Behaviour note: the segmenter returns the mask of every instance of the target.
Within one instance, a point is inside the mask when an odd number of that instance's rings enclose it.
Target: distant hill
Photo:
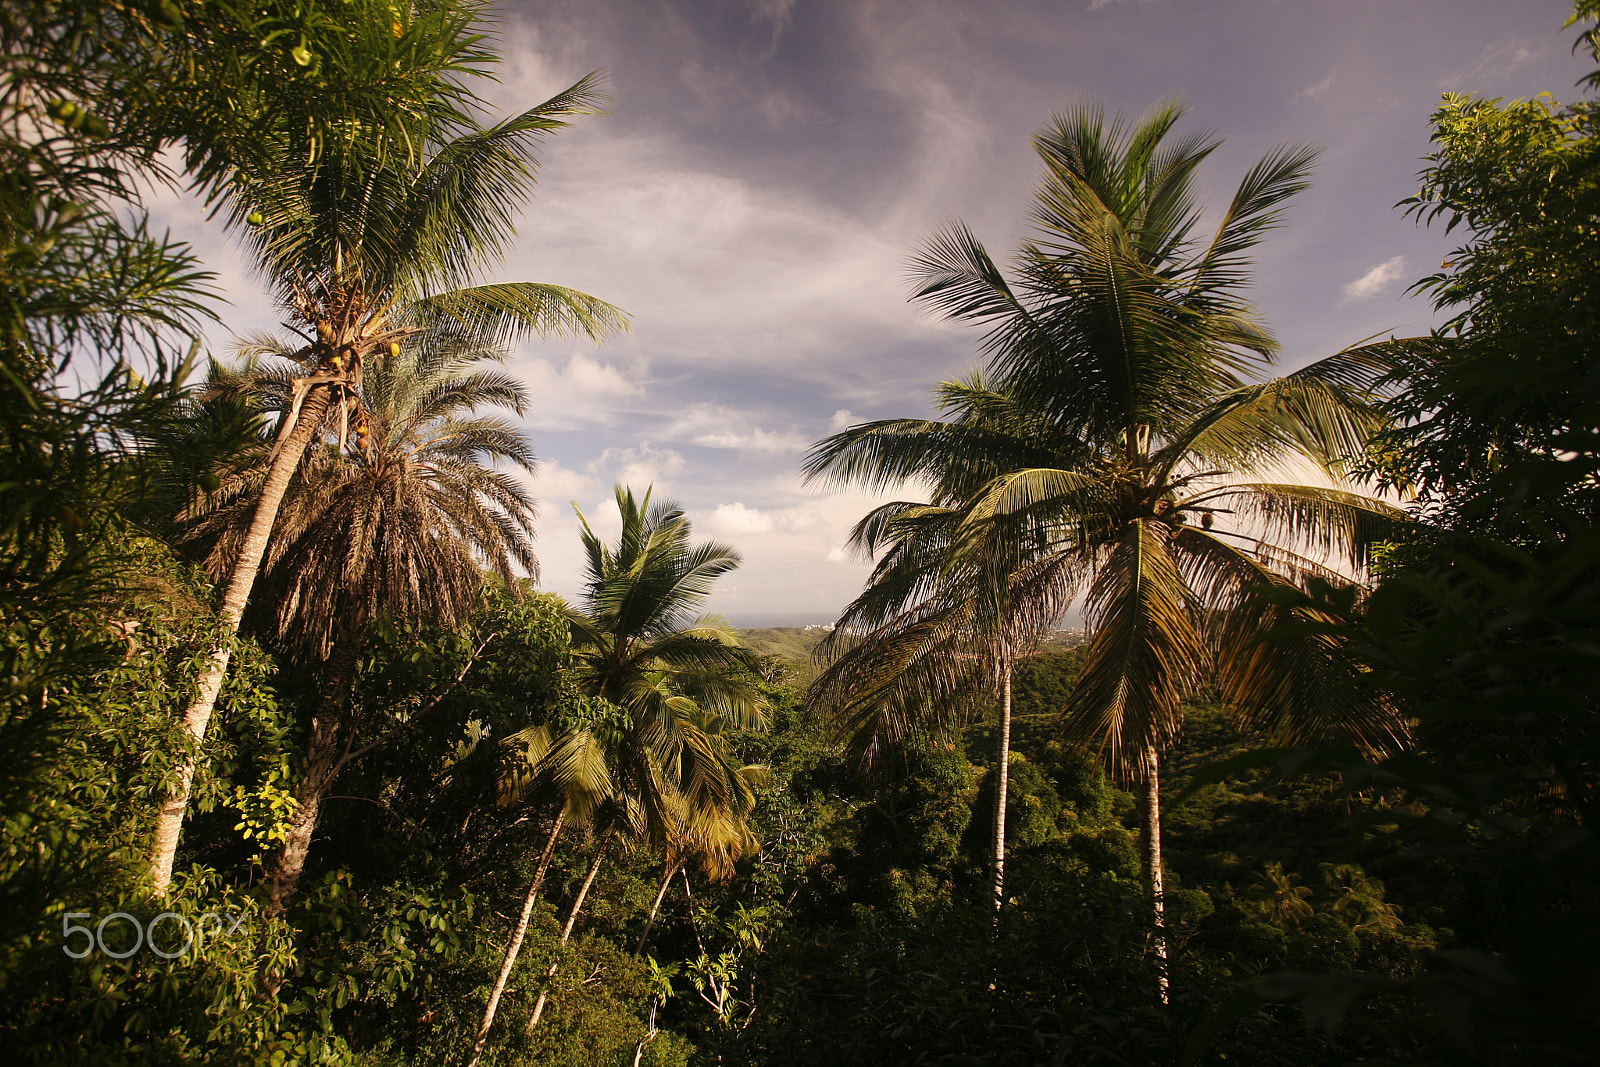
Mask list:
[[[831,628],[820,626],[791,626],[742,629],[738,631],[745,644],[759,653],[776,657],[794,666],[796,670],[795,680],[803,684],[810,681],[818,671],[814,657],[815,648],[831,633]],[[1041,643],[1040,650],[1056,651],[1075,648],[1088,642],[1089,631],[1080,629],[1052,631]]]
[[[796,626],[743,629],[738,632],[746,645],[762,654],[774,656],[792,664],[799,669],[803,678],[809,679],[814,671],[813,653],[816,647],[831,631],[820,626],[803,627]]]

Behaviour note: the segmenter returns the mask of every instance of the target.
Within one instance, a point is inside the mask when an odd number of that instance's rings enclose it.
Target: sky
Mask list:
[[[502,116],[534,106],[593,70],[603,71],[610,115],[585,119],[545,143],[539,190],[520,220],[515,251],[484,279],[558,282],[603,298],[630,313],[632,332],[605,342],[527,341],[506,354],[533,399],[525,421],[542,466],[530,486],[540,505],[541,585],[575,599],[583,582],[573,500],[603,533],[617,529],[610,488],[619,481],[683,504],[698,536],[732,543],[745,558],[707,605],[742,626],[825,623],[860,590],[869,565],[845,550],[850,526],[883,497],[803,483],[798,468],[810,444],[854,422],[929,414],[932,386],[977,365],[978,331],[932,318],[907,300],[906,262],[935,227],[960,218],[1002,262],[1028,235],[1025,218],[1038,170],[1029,139],[1057,110],[1087,101],[1133,116],[1174,95],[1190,108],[1179,132],[1213,129],[1227,140],[1199,173],[1205,201],[1221,206],[1251,163],[1283,142],[1313,142],[1323,151],[1313,183],[1258,249],[1254,299],[1281,342],[1286,370],[1373,335],[1425,333],[1436,317],[1407,287],[1436,268],[1460,237],[1421,227],[1393,206],[1414,193],[1441,93],[1574,99],[1586,64],[1572,54],[1569,0],[515,0],[497,9],[501,81],[476,87]],[[236,246],[192,201],[164,192],[149,203],[156,224],[191,242],[231,301],[210,339],[220,355],[229,336],[274,326],[275,317]]]

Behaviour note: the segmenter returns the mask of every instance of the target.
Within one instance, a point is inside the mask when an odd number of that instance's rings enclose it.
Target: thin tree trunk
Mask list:
[[[267,547],[283,497],[305,451],[317,433],[330,400],[330,389],[324,386],[312,388],[301,407],[298,417],[272,461],[250,524],[228,578],[219,615],[223,630],[215,645],[210,649],[194,695],[181,721],[191,744],[179,763],[178,782],[157,815],[149,875],[157,893],[165,893],[170,883],[182,824],[196,770],[199,751],[231,660],[231,644],[238,631],[243,613]]]
[[[681,868],[684,882],[686,897],[689,903],[689,914],[692,928],[697,944],[702,956],[708,956],[700,933],[694,911],[692,892],[686,866]]]
[[[1156,748],[1152,745],[1146,748],[1144,761],[1147,769],[1144,793],[1141,802],[1144,842],[1143,866],[1151,901],[1160,999],[1163,1006],[1170,1003],[1169,955],[1164,913],[1164,878],[1162,857],[1159,758]]]
[[[1012,711],[1012,661],[1009,655],[1003,655],[1001,663],[1001,704],[997,766],[997,782],[993,845],[993,879],[992,888],[996,931],[1004,896],[1005,833],[1008,792],[1010,736]]]
[[[642,954],[643,950],[657,914],[678,865],[669,861],[665,866],[663,878],[648,915],[647,922],[636,950],[636,955]]]
[[[572,907],[558,943],[564,945],[569,939],[586,896],[596,877],[611,835],[609,830],[597,848],[594,859]],[[539,1022],[548,999],[550,982],[557,973],[559,966],[559,956],[549,964],[539,997],[525,1028],[525,1036],[531,1035]]]
[[[659,1032],[656,1026],[656,1020],[660,999],[659,994],[653,994],[650,1003],[649,1018],[645,1035],[637,1044],[632,1067],[640,1067],[642,1060],[642,1054],[646,1045],[656,1038]]]
[[[564,824],[566,812],[564,803],[552,827],[547,844],[541,856],[497,978],[490,995],[486,1010],[467,1062],[466,1067],[476,1067],[483,1053],[503,993],[525,937],[535,902],[553,855],[558,836]]]
[[[270,876],[270,900],[263,913],[272,917],[281,914],[294,894],[305,867],[320,814],[320,806],[344,764],[339,744],[345,735],[344,718],[361,653],[365,646],[365,627],[354,618],[341,627],[324,682],[324,694],[313,721],[305,762],[305,775],[296,790],[297,804],[279,857]]]

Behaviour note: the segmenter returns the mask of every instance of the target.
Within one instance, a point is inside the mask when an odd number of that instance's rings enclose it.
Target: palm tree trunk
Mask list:
[[[192,787],[200,748],[231,660],[231,644],[238,631],[243,613],[267,547],[283,497],[305,451],[317,433],[330,400],[329,387],[312,387],[272,462],[247,531],[228,577],[219,614],[222,631],[207,657],[198,680],[195,694],[184,713],[182,724],[191,744],[179,762],[177,783],[157,814],[149,876],[157,893],[165,893],[170,883],[183,819]]]
[[[997,783],[993,849],[993,880],[992,887],[996,931],[1004,896],[1005,827],[1008,795],[1009,757],[1012,708],[1012,661],[1008,654],[1001,658],[1001,704],[997,761]]]
[[[649,912],[646,924],[636,950],[636,955],[642,953],[660,906],[668,889],[671,880],[679,865],[669,861],[665,866],[662,880]]]
[[[560,944],[564,945],[569,939],[586,896],[596,877],[611,835],[609,830],[597,848],[594,859],[572,907],[561,935]],[[531,1035],[539,1022],[548,999],[549,984],[557,972],[559,965],[559,956],[548,967],[541,992],[524,1031],[525,1036]]]
[[[1141,799],[1142,828],[1144,839],[1143,859],[1144,873],[1150,894],[1158,972],[1158,984],[1161,1003],[1166,1006],[1170,1001],[1169,955],[1164,912],[1164,878],[1162,861],[1159,756],[1154,744],[1146,748],[1144,759],[1147,770],[1144,793]]]
[[[305,762],[306,773],[296,790],[297,806],[291,818],[283,847],[270,877],[270,900],[263,913],[268,916],[281,915],[296,890],[305,867],[320,814],[320,807],[344,763],[339,745],[345,734],[344,719],[360,656],[366,644],[365,628],[357,619],[349,619],[341,626],[324,681],[323,696],[313,721]]]
[[[637,1044],[632,1067],[640,1067],[642,1060],[642,1054],[644,1049],[659,1033],[656,1023],[657,1014],[661,999],[659,994],[653,994],[650,1002],[649,1017],[645,1035]]]
[[[558,836],[564,824],[566,811],[564,803],[555,820],[545,848],[541,856],[494,986],[482,1021],[465,1067],[476,1067],[482,1055],[503,993],[525,937],[532,911],[553,855]]]
[[[692,894],[687,868],[683,866],[682,871],[686,897],[689,903],[689,914],[691,925],[699,950],[703,956],[707,955],[695,915]]]

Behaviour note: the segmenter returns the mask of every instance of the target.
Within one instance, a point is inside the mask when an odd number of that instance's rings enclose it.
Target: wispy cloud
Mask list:
[[[1294,94],[1293,100],[1298,101],[1304,99],[1316,99],[1325,94],[1335,84],[1337,70],[1331,72],[1320,81],[1304,87]]]
[[[1483,83],[1494,84],[1505,80],[1517,70],[1539,59],[1541,52],[1525,40],[1510,40],[1487,46],[1473,64],[1453,72],[1437,82],[1439,88],[1448,89],[1461,87],[1470,83]]]
[[[1373,296],[1403,277],[1405,258],[1402,254],[1369,268],[1361,277],[1343,286],[1342,291],[1346,300],[1358,300]]]

